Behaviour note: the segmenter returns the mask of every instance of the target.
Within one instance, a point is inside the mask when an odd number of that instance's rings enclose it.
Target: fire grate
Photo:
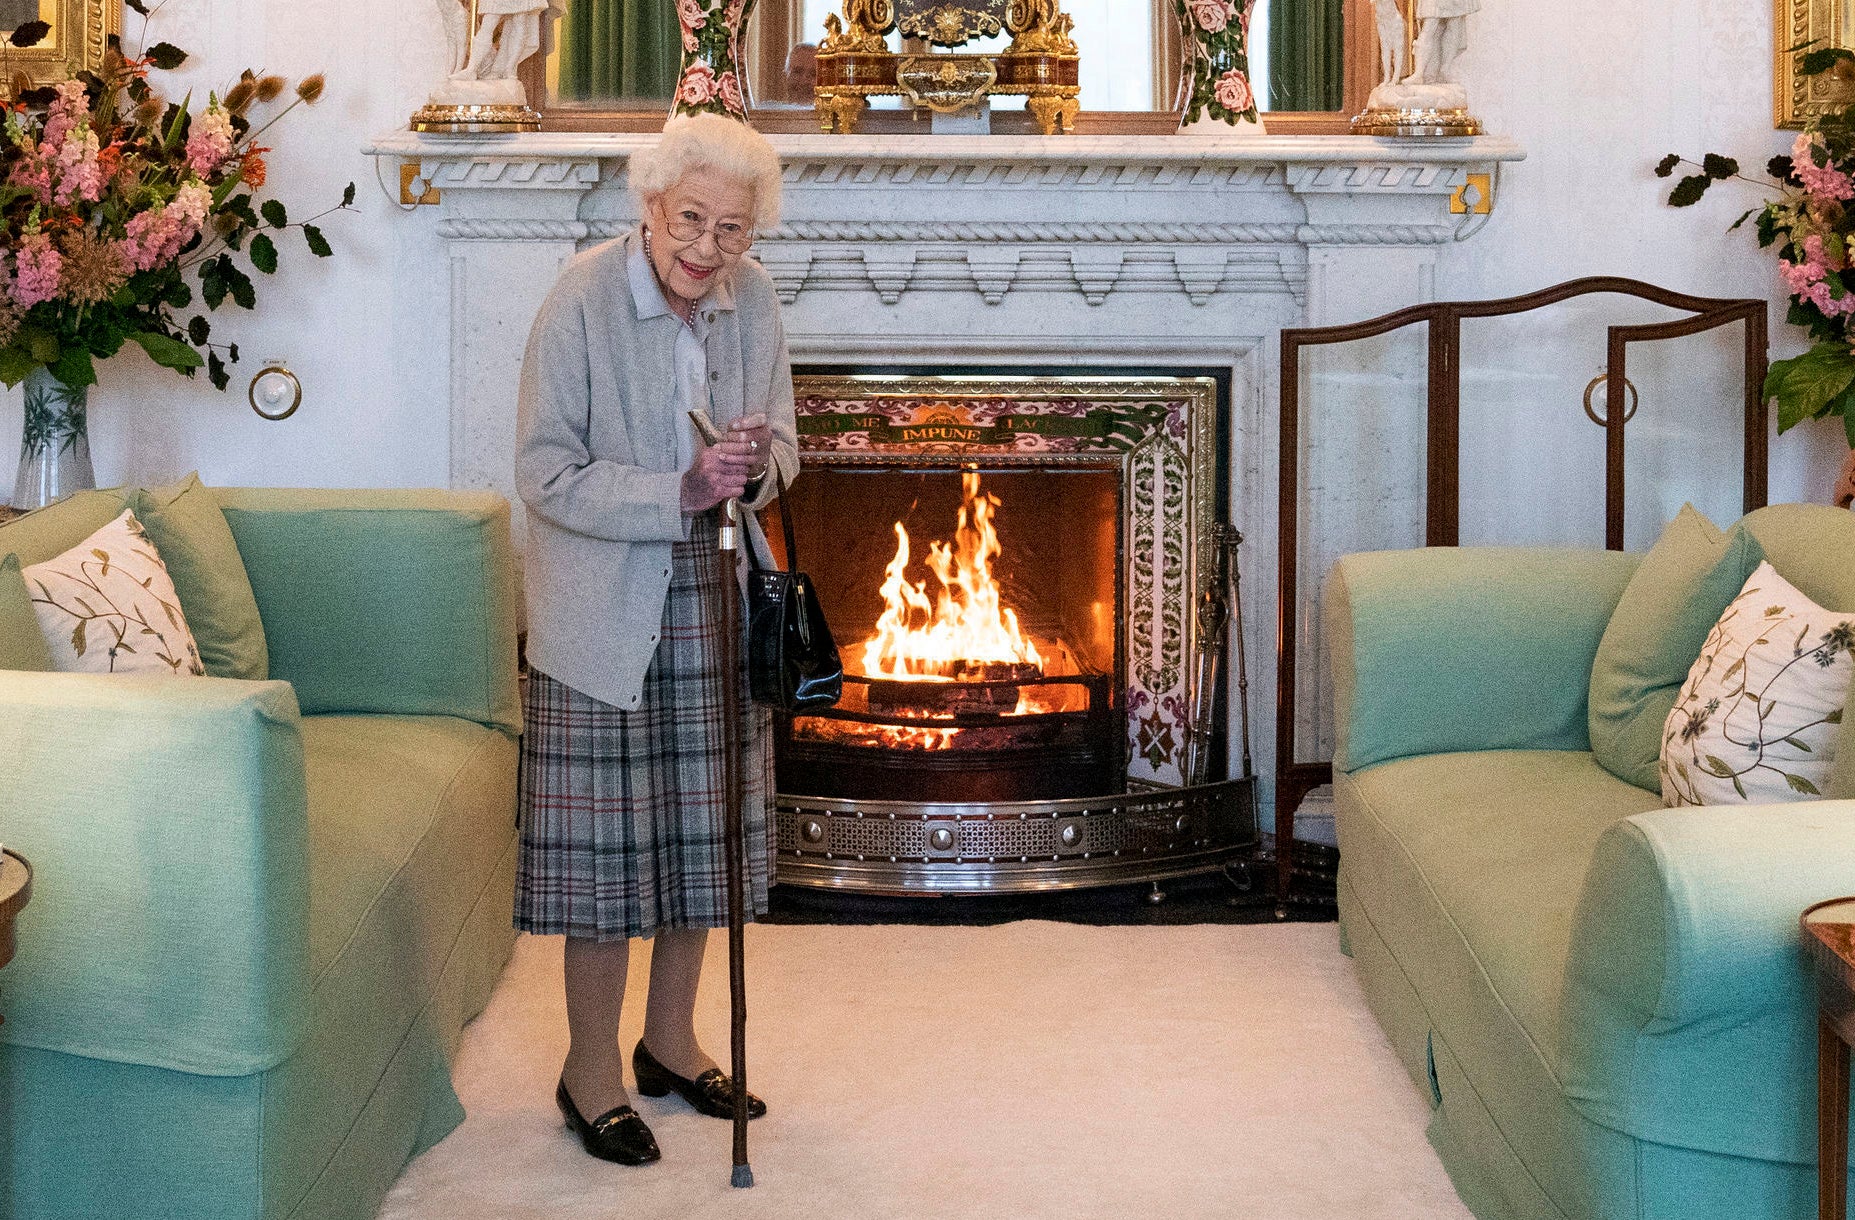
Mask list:
[[[931,803],[780,797],[776,825],[781,882],[886,895],[1031,892],[1153,881],[1220,867],[1257,841],[1253,781],[1245,778],[1178,789],[1032,802]]]

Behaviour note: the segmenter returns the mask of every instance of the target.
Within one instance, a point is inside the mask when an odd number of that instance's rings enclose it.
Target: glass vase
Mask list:
[[[755,0],[676,0],[684,53],[670,117],[713,112],[747,123],[747,85],[739,61],[740,40]]]
[[[1186,133],[1264,133],[1263,125],[1251,81],[1248,52],[1248,37],[1255,0],[1174,0],[1183,31],[1185,104],[1180,131]]]
[[[21,456],[11,506],[24,510],[39,508],[81,490],[96,487],[87,437],[87,389],[67,386],[41,365],[29,372],[24,382],[24,425]]]

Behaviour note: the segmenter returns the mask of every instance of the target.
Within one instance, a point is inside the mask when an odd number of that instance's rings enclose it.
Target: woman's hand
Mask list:
[[[768,417],[763,413],[755,413],[732,421],[728,426],[728,440],[746,443],[751,461],[748,476],[750,482],[761,478],[766,472],[771,455],[772,434],[768,422]]]
[[[764,470],[764,456],[750,449],[747,441],[736,437],[732,432],[725,439],[700,451],[689,469],[683,475],[681,489],[681,509],[686,514],[700,513],[726,500],[742,496],[754,470]]]

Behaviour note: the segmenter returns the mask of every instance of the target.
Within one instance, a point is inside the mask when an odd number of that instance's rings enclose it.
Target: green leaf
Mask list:
[[[1705,756],[1704,763],[1709,772],[1718,777],[1729,777],[1733,775],[1733,769],[1723,760],[1716,756],[1710,754]]]
[[[228,289],[220,271],[219,260],[209,260],[201,265],[200,274],[202,298],[209,309],[217,310],[223,302]]]
[[[1757,209],[1750,209],[1739,217],[1729,228],[1728,232],[1735,231],[1744,225],[1746,221],[1759,211]]]
[[[1821,796],[1821,792],[1816,785],[1807,778],[1789,773],[1782,773],[1789,787],[1800,794]]]
[[[0,349],[0,381],[10,388],[18,385],[38,364],[25,349],[17,345],[10,345]]]
[[[345,208],[353,205],[356,194],[356,188],[355,183],[351,182],[345,186],[343,194],[341,206]]]
[[[229,384],[229,376],[225,364],[216,351],[208,353],[208,373],[210,381],[217,390],[224,391]]]
[[[153,62],[155,67],[165,70],[172,70],[177,68],[188,59],[187,53],[178,47],[168,42],[160,42],[149,48],[146,53]]]
[[[35,20],[20,24],[12,32],[7,41],[14,47],[23,49],[35,46],[42,41],[50,32],[51,26],[43,21]]]
[[[1737,795],[1743,799],[1747,797],[1747,791],[1741,779],[1737,776],[1732,776],[1732,782]]]
[[[179,104],[170,106],[166,115],[167,129],[163,138],[163,147],[169,151],[177,148],[187,125],[191,96],[190,91]]]
[[[305,224],[303,228],[304,236],[309,248],[316,256],[325,258],[332,255],[332,249],[319,228],[313,225]]]
[[[86,640],[88,620],[81,620],[76,624],[71,637],[71,644],[77,656],[84,656],[86,649]]]
[[[1844,392],[1855,379],[1855,355],[1844,343],[1820,343],[1803,355],[1771,364],[1764,388],[1766,400],[1776,400],[1779,408],[1779,429],[1783,431],[1813,416],[1832,399]]]
[[[94,362],[90,351],[81,345],[62,351],[57,360],[47,366],[51,374],[66,385],[76,389],[97,384]]]
[[[1704,174],[1685,177],[1678,183],[1669,196],[1668,203],[1675,207],[1687,207],[1698,203],[1714,180]]]
[[[1807,743],[1795,736],[1790,736],[1782,739],[1783,743],[1788,744],[1806,753],[1814,753],[1812,747]]]
[[[284,228],[288,224],[286,207],[280,200],[270,199],[263,202],[260,210],[264,221],[274,228]]]
[[[220,255],[220,275],[228,286],[235,303],[242,308],[249,310],[255,308],[255,289],[249,277],[230,260],[229,256]]]
[[[1739,173],[1740,166],[1737,160],[1717,154],[1706,154],[1703,160],[1703,168],[1708,177],[1717,180],[1731,178]]]
[[[1843,708],[1837,708],[1824,717],[1824,723],[1829,724],[1838,725],[1842,723],[1843,719]]]
[[[1670,177],[1680,164],[1682,159],[1678,154],[1670,153],[1657,164],[1654,171],[1657,177],[1664,178]]]
[[[1855,449],[1855,409],[1845,409],[1841,412],[1846,436],[1851,449]]]
[[[253,236],[250,243],[249,256],[254,267],[265,274],[273,274],[277,271],[278,261],[276,246],[268,235],[260,233]]]
[[[171,369],[182,370],[200,367],[203,361],[199,353],[187,344],[164,334],[143,331],[131,333],[128,337],[141,346],[156,363]]]
[[[204,346],[210,338],[211,328],[210,322],[202,315],[195,315],[188,324],[188,338],[195,346]]]

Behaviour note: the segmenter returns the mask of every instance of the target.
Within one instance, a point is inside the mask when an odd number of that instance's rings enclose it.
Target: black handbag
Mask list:
[[[785,482],[780,478],[777,504],[786,544],[787,571],[763,568],[750,540],[747,547],[751,569],[748,579],[748,665],[752,698],[758,703],[784,712],[802,712],[835,704],[841,695],[843,670],[839,653],[812,584],[797,568],[795,534],[785,506]]]

